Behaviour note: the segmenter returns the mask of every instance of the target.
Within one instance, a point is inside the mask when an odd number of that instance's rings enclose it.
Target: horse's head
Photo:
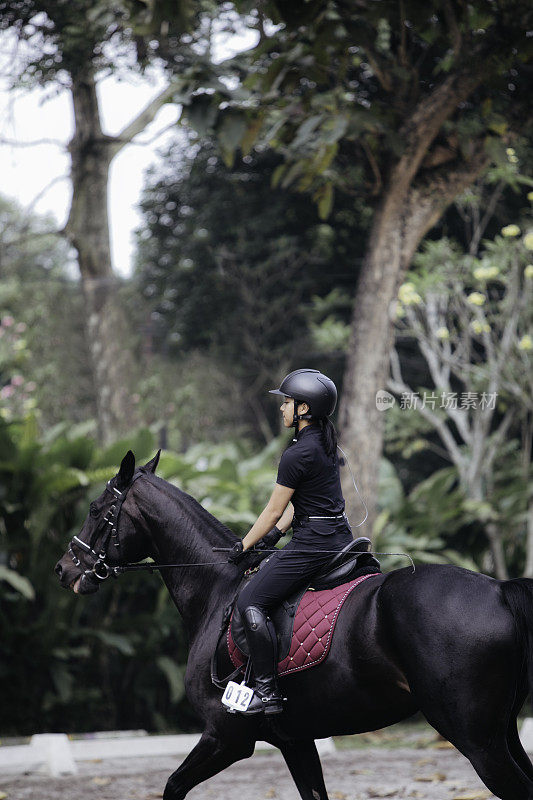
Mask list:
[[[96,592],[102,580],[113,574],[113,568],[126,562],[139,561],[149,555],[149,540],[143,529],[142,518],[129,492],[130,487],[143,474],[154,473],[158,463],[160,452],[149,462],[136,470],[134,454],[129,450],[123,459],[117,475],[108,482],[103,493],[90,504],[89,512],[79,534],[72,539],[68,549],[56,565],[55,570],[62,586],[80,594],[90,594]]]

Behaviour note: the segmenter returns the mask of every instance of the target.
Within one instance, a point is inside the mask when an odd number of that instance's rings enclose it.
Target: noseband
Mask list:
[[[118,530],[119,514],[128,492],[133,484],[143,473],[139,472],[132,480],[125,490],[121,492],[115,487],[110,487],[110,480],[107,484],[107,489],[116,495],[116,500],[107,512],[92,538],[93,540],[97,539],[99,533],[103,532],[102,539],[98,554],[92,546],[84,542],[75,535],[69,545],[68,552],[74,564],[78,567],[82,566],[80,559],[76,555],[73,548],[75,547],[94,557],[94,562],[92,566],[84,571],[83,575],[90,580],[104,581],[112,574],[115,578],[121,570],[119,567],[110,567],[107,563],[107,552],[111,539],[120,558],[120,542]]]

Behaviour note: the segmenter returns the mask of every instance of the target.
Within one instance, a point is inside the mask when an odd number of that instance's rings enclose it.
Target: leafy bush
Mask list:
[[[131,447],[140,461],[154,454],[153,436],[147,429],[102,451],[87,432],[87,426],[58,426],[40,438],[33,416],[16,422],[0,421],[0,635],[1,639],[0,680],[11,689],[3,697],[0,734],[17,735],[51,730],[72,731],[142,727],[152,730],[194,730],[198,725],[183,695],[183,673],[187,655],[186,638],[182,623],[159,576],[129,573],[118,581],[107,581],[96,595],[81,598],[61,589],[52,569],[72,536],[79,530],[91,499],[101,491],[101,484],[115,473],[125,451]],[[252,457],[241,444],[229,443],[212,447],[196,446],[183,455],[163,452],[159,473],[192,494],[226,523],[242,534],[254,520],[266,500],[274,480],[274,458],[281,445],[278,440],[263,452]]]

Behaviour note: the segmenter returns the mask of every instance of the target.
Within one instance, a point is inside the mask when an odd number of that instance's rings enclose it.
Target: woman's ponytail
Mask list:
[[[320,425],[322,433],[323,444],[326,454],[330,457],[335,457],[337,452],[337,433],[333,424],[329,418],[325,417],[321,417],[318,421]]]

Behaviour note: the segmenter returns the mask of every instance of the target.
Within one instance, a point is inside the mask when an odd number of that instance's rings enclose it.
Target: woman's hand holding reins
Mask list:
[[[227,561],[229,563],[238,564],[244,557],[246,552],[244,549],[242,540],[238,540],[233,546],[230,551]]]
[[[245,550],[242,539],[236,542],[230,551],[228,558],[228,563],[238,564],[241,561],[248,555],[250,556],[259,554],[263,551],[268,551],[262,553],[263,558],[267,555],[269,550],[273,549],[284,533],[275,525],[257,544]]]

